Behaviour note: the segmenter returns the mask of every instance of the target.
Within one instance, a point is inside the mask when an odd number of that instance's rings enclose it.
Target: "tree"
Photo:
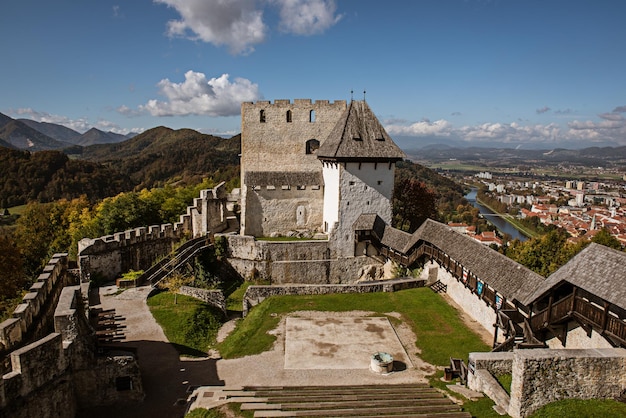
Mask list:
[[[618,250],[623,250],[622,246],[619,240],[615,236],[611,235],[609,231],[605,228],[603,228],[590,240],[593,242],[599,244]]]
[[[0,301],[13,298],[17,296],[19,291],[23,289],[27,281],[23,269],[23,259],[13,239],[7,236],[0,236]]]
[[[397,180],[394,187],[393,204],[393,222],[395,227],[411,233],[415,231],[426,219],[431,218],[435,219],[437,216],[436,201],[437,197],[436,193],[428,188],[424,183],[414,178],[402,178]]]

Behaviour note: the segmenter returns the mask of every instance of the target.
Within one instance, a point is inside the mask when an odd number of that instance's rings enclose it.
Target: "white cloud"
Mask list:
[[[131,132],[139,133],[144,131],[144,128],[137,128],[129,129],[120,127],[118,124],[107,120],[101,119],[94,123],[90,122],[87,118],[72,119],[65,116],[50,114],[50,113],[38,111],[31,108],[20,108],[9,111],[15,118],[21,118],[33,120],[39,122],[61,125],[81,133],[83,133],[94,127],[103,131],[110,131],[121,134],[127,134]]]
[[[37,111],[31,108],[18,108],[20,109],[15,109],[10,112],[14,114],[19,118],[30,119],[39,122],[58,124],[69,128],[79,132],[84,132],[88,130],[92,127],[91,123],[85,118],[71,119],[65,116],[51,114],[46,112]]]
[[[442,119],[434,122],[427,120],[420,121],[407,126],[393,124],[385,126],[386,131],[391,135],[410,136],[445,136],[447,137],[451,135],[453,130],[452,125],[447,121]]]
[[[181,19],[168,21],[168,35],[173,36],[181,36],[210,43],[217,46],[228,45],[233,54],[246,54],[254,51],[253,45],[263,42],[266,36],[267,28],[262,19],[263,14],[262,10],[258,10],[254,0],[155,0],[155,2],[165,4],[174,9],[180,14]]]
[[[185,74],[185,81],[181,83],[175,83],[166,78],[157,83],[161,93],[167,100],[161,101],[155,99],[149,100],[146,104],[139,107],[140,111],[148,112],[154,116],[178,116],[193,115],[226,116],[239,115],[241,102],[257,100],[261,98],[257,85],[244,78],[235,78],[233,82],[229,82],[229,74],[224,74],[217,78],[206,79],[205,74],[189,70]]]
[[[341,15],[336,15],[336,5],[334,0],[267,0],[263,1],[249,0],[154,0],[154,2],[164,4],[176,10],[181,19],[168,21],[168,36],[179,36],[214,44],[218,46],[228,46],[232,54],[251,54],[254,50],[254,46],[261,43],[266,39],[269,29],[263,18],[266,6],[275,6],[279,9],[281,30],[300,35],[309,35],[321,33],[341,20]]]
[[[546,125],[521,125],[518,123],[514,122],[509,124],[501,123],[486,123],[474,126],[464,126],[458,130],[458,136],[465,141],[495,141],[508,143],[513,142],[538,142],[553,141],[559,138],[561,129],[558,125],[553,123]]]
[[[336,7],[334,0],[270,0],[270,2],[276,5],[280,8],[280,27],[283,31],[300,35],[309,35],[321,33],[335,24],[341,19],[342,15],[335,15]]]

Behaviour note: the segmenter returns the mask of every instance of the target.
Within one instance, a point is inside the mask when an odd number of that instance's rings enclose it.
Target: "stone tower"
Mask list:
[[[326,100],[312,102],[307,99],[297,99],[292,103],[288,100],[264,101],[241,104],[242,125],[241,186],[242,191],[241,208],[241,234],[259,236],[282,235],[294,230],[318,232],[322,225],[324,190],[321,165],[316,156],[317,149],[328,136],[347,107],[346,101],[336,101],[332,103]]]
[[[387,223],[391,224],[392,213],[391,202],[393,192],[395,163],[406,157],[384,129],[365,101],[353,101],[337,121],[333,129],[317,151],[317,158],[321,161],[324,184],[323,231],[330,234],[331,250],[335,257],[354,257],[354,237],[353,226],[359,215],[368,213],[376,214]]]

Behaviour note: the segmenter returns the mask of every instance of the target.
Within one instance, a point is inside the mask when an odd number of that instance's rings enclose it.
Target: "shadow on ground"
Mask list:
[[[79,410],[76,416],[90,418],[178,418],[184,415],[186,407],[186,401],[193,388],[200,386],[221,386],[225,383],[217,376],[216,360],[206,358],[187,361],[181,361],[176,349],[171,343],[141,340],[143,341],[120,342],[117,347],[136,350],[139,362],[145,396],[143,402],[133,403],[128,402],[99,407],[87,408]]]

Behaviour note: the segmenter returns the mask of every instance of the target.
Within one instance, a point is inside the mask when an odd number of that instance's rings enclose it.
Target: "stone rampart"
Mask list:
[[[28,342],[46,335],[51,330],[53,313],[62,290],[64,286],[72,283],[73,277],[67,273],[68,261],[67,254],[61,253],[54,255],[45,266],[42,273],[38,276],[37,280],[31,287],[29,292],[24,295],[22,303],[16,307],[11,318],[0,323],[0,336],[1,352],[8,352]]]
[[[626,350],[618,347],[608,349],[528,349],[505,353],[470,353],[469,360],[468,387],[474,390],[483,391],[493,398],[498,397],[489,392],[491,378],[500,374],[511,373],[512,379],[509,403],[496,401],[511,416],[515,418],[528,416],[546,404],[565,399],[610,399],[620,396],[626,389]]]
[[[221,310],[226,314],[226,303],[224,295],[221,290],[214,290],[204,289],[187,286],[181,286],[177,293],[192,297],[202,301]]]
[[[78,244],[78,261],[82,280],[99,277],[108,280],[113,280],[122,273],[131,270],[144,270],[151,266],[157,259],[171,252],[174,244],[178,242],[184,237],[200,237],[212,232],[221,232],[227,228],[226,203],[227,198],[222,181],[215,189],[201,190],[199,198],[194,199],[193,205],[187,207],[186,214],[180,216],[180,222],[173,224],[154,225],[147,227],[142,227],[97,238],[84,238]]]
[[[393,292],[401,290],[420,287],[424,286],[425,281],[420,279],[393,279],[389,280],[351,284],[319,285],[306,284],[298,285],[262,286],[255,285],[248,287],[243,299],[243,314],[246,315],[250,308],[260,303],[267,298],[273,296],[296,295],[313,295],[357,293]]]
[[[94,332],[88,324],[83,294],[80,285],[65,287],[60,294],[53,319],[55,332],[10,353],[11,371],[3,375],[0,385],[0,418],[28,418],[36,416],[42,418],[74,418],[79,407],[110,403],[119,400],[140,400],[143,396],[138,366],[133,356],[124,354],[114,357],[96,356]],[[131,390],[120,391],[116,386],[118,376],[132,381]]]

